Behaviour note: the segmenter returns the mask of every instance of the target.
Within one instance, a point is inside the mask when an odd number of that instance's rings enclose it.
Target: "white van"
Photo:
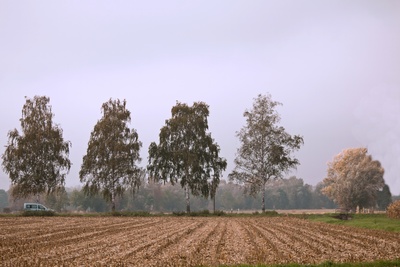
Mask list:
[[[37,203],[24,203],[24,211],[52,211],[52,210],[41,204]]]

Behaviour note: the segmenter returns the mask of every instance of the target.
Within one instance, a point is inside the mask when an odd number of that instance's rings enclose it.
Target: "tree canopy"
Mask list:
[[[65,178],[71,167],[71,163],[68,157],[71,144],[69,141],[64,141],[62,128],[53,122],[54,115],[50,104],[50,98],[43,96],[35,96],[33,99],[27,98],[22,110],[22,117],[20,120],[22,133],[20,134],[17,129],[11,130],[8,134],[8,143],[5,151],[2,156],[3,162],[2,161],[3,168],[10,178],[13,186],[12,195],[15,197],[25,197],[31,195],[39,196],[42,192],[50,193],[65,185]]]
[[[112,203],[112,210],[115,211],[115,197],[122,194],[127,189],[135,190],[140,184],[143,173],[143,169],[137,166],[141,159],[139,153],[142,143],[138,140],[138,135],[135,129],[129,129],[128,124],[131,120],[130,112],[126,107],[126,101],[114,100],[111,99],[102,105],[102,110],[103,116],[95,125],[90,137],[86,154],[83,158],[83,161],[80,172],[80,180],[84,185],[83,189],[86,194],[90,195],[94,195],[101,192],[104,198]]]
[[[220,148],[216,142],[212,139],[211,134],[207,132],[208,126],[209,106],[203,102],[195,102],[192,107],[178,101],[171,111],[171,118],[165,122],[165,126],[161,128],[159,136],[159,144],[151,143],[149,147],[149,162],[148,166],[149,174],[152,179],[159,180],[168,181],[174,184],[179,181],[181,186],[185,188],[186,198],[186,210],[190,214],[190,204],[189,193],[206,197],[210,195],[214,198],[217,187],[223,170],[225,170],[227,165],[226,160],[219,156]]]
[[[303,138],[298,135],[290,136],[283,127],[278,125],[280,121],[280,116],[275,108],[282,104],[272,100],[271,95],[260,95],[254,99],[252,110],[246,110],[243,115],[246,119],[246,125],[236,134],[240,141],[241,145],[237,152],[235,160],[235,169],[228,175],[231,180],[247,185],[252,195],[260,191],[263,193],[262,206],[262,210],[265,211],[265,191],[266,183],[272,178],[281,178],[283,174],[292,168],[295,168],[299,163],[298,159],[292,156],[292,152],[297,151],[303,143]]]
[[[355,211],[357,207],[362,208],[368,208],[375,207],[378,193],[378,190],[382,190],[385,184],[383,176],[384,174],[384,170],[379,161],[373,160],[371,156],[367,154],[368,152],[367,148],[352,148],[343,150],[340,154],[336,155],[332,161],[328,163],[327,177],[324,180],[325,187],[323,189],[324,194],[325,194],[332,199],[343,209],[349,211]]]
[[[377,193],[377,206],[379,209],[380,210],[386,210],[388,207],[392,202],[392,195],[389,187],[386,183],[381,190],[380,188]]]

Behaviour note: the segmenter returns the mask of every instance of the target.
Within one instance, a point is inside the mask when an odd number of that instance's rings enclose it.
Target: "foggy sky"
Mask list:
[[[136,129],[143,144],[141,152],[143,166],[147,165],[147,152],[150,142],[158,140],[158,135],[177,100],[191,105],[195,101],[203,101],[210,105],[209,127],[213,137],[221,148],[221,155],[228,160],[227,176],[234,166],[233,162],[239,142],[235,135],[245,123],[243,112],[252,106],[253,99],[259,94],[271,93],[273,99],[284,104],[277,109],[282,118],[281,124],[291,134],[301,134],[304,138],[305,144],[297,154],[301,165],[287,176],[295,175],[313,186],[326,176],[327,163],[345,148],[366,146],[373,157],[381,162],[386,171],[384,177],[393,194],[400,194],[400,1],[384,1],[174,1],[26,1],[4,0],[0,2],[0,154],[4,153],[8,131],[20,127],[21,110],[26,96],[45,95],[49,97],[55,121],[64,131],[64,139],[72,142],[70,157],[73,165],[66,181],[67,186],[80,186],[78,174],[91,132],[101,116],[101,104],[112,98],[126,99],[132,118],[131,127]],[[0,188],[8,189],[10,182],[6,174],[0,170]]]

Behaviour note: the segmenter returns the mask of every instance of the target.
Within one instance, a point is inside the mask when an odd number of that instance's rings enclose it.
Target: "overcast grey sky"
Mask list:
[[[221,155],[229,160],[225,178],[233,168],[233,160],[239,144],[235,134],[244,124],[243,111],[252,106],[253,99],[259,94],[271,93],[273,99],[283,104],[278,110],[282,118],[282,124],[289,133],[304,135],[305,144],[297,154],[302,165],[292,173],[313,186],[325,177],[328,162],[345,148],[367,146],[374,159],[380,160],[386,171],[384,177],[394,195],[400,193],[400,1],[356,1],[281,1],[77,1],[33,1],[1,0],[0,5],[0,154],[4,153],[8,131],[20,127],[21,110],[25,102],[24,96],[47,95],[50,99],[56,121],[64,129],[64,139],[72,142],[70,157],[73,165],[66,181],[67,187],[80,185],[78,174],[92,129],[101,115],[100,106],[110,98],[126,99],[128,107],[132,114],[132,127],[136,129],[143,144],[142,152],[143,166],[147,163],[147,150],[150,142],[158,140],[159,130],[170,116],[170,110],[177,100],[191,105],[195,101],[204,101],[210,105],[209,127],[212,135],[221,147]],[[0,170],[0,188],[9,189],[9,178]]]

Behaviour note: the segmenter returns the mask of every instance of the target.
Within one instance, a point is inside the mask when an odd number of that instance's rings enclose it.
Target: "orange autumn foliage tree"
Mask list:
[[[383,176],[384,174],[384,170],[379,161],[373,160],[371,156],[367,154],[367,148],[352,148],[342,151],[341,153],[334,157],[333,161],[328,163],[327,177],[323,181],[326,186],[323,188],[322,192],[337,203],[342,209],[349,211],[355,211],[358,205],[361,208],[368,208],[376,206],[376,202],[378,190],[382,189],[385,184]]]

